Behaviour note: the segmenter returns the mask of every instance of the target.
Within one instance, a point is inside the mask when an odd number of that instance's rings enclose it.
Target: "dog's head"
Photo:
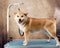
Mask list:
[[[19,12],[15,12],[14,14],[14,18],[19,24],[25,22],[27,19],[27,14],[29,13],[22,11],[24,12],[20,11]]]

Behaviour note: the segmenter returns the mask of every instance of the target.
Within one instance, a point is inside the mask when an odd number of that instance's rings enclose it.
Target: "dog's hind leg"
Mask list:
[[[49,39],[46,41],[50,42],[51,41],[51,37],[47,32],[47,35]]]
[[[59,44],[59,41],[57,36],[56,35],[55,28],[53,24],[52,23],[49,27],[48,24],[45,29],[47,30],[51,37],[53,37],[56,41],[56,46],[60,45]]]
[[[47,35],[49,39],[46,41],[50,42],[51,41],[51,37],[46,29],[44,29],[45,31],[46,36]]]

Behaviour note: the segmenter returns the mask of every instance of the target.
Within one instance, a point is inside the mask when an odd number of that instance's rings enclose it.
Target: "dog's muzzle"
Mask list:
[[[19,19],[19,23],[22,23],[24,20]]]

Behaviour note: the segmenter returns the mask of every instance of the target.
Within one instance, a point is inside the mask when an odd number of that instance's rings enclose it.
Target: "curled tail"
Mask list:
[[[53,22],[57,22],[55,21],[58,19],[54,18],[52,20]]]

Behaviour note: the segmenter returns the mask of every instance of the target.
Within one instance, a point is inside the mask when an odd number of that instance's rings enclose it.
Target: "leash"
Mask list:
[[[17,3],[9,4],[7,8],[7,39],[9,39],[9,21],[10,13],[9,15],[10,11],[10,9],[12,6],[21,5],[25,3],[20,2],[22,3]],[[20,32],[19,30],[20,35],[22,36]],[[20,10],[19,7],[18,10]]]

